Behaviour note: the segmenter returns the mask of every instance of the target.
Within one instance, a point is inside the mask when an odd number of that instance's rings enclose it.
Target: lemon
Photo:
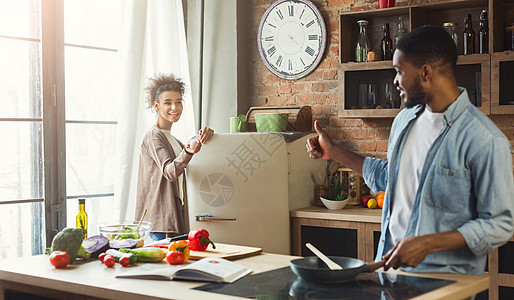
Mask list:
[[[368,200],[367,204],[368,208],[372,209],[377,207],[377,203],[376,199],[372,199]]]

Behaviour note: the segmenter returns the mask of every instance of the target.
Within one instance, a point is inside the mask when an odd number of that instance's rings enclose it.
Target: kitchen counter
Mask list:
[[[381,224],[381,219],[382,209],[374,209],[364,208],[360,206],[347,206],[342,209],[338,210],[329,210],[325,207],[311,206],[313,207],[308,207],[290,211],[290,217],[301,218],[321,219],[332,220],[346,221],[357,222],[374,223]]]
[[[73,264],[64,269],[55,269],[50,265],[48,256],[44,255],[0,261],[0,300],[5,299],[5,290],[14,290],[59,299],[95,299],[99,298],[108,299],[154,299],[237,299],[237,297],[200,291],[190,289],[206,284],[200,282],[144,280],[115,278],[115,275],[133,268],[122,268],[118,264],[113,268],[107,268],[98,261]],[[457,299],[469,297],[481,291],[488,289],[489,285],[488,277],[447,274],[416,274],[416,276],[436,278],[457,281],[444,287],[422,295],[415,299]],[[291,259],[296,257],[266,253],[238,260],[236,262],[254,270],[253,274],[288,266]],[[411,275],[415,274],[396,271],[389,272]]]

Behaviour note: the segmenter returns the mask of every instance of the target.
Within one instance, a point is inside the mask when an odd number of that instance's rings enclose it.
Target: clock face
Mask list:
[[[272,73],[280,78],[292,80],[301,78],[307,75],[315,69],[321,60],[325,49],[326,41],[326,29],[324,21],[318,9],[309,0],[278,0],[271,5],[265,12],[259,25],[258,34],[257,38],[259,53],[263,62]]]

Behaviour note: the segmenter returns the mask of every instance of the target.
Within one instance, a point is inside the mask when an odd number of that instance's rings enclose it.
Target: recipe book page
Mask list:
[[[139,265],[132,270],[129,270],[116,276],[116,278],[149,279],[154,280],[175,280],[173,279],[200,281],[215,282],[222,282],[231,283],[251,273],[252,270],[234,262],[221,258],[212,257],[214,258],[205,258],[189,264],[181,265],[170,265],[162,263],[147,263],[143,265]]]

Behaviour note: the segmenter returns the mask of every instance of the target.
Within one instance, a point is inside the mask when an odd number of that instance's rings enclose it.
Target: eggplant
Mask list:
[[[105,236],[101,235],[94,235],[83,240],[82,245],[86,251],[90,252],[92,258],[97,258],[99,254],[106,251],[109,247],[109,241]]]

